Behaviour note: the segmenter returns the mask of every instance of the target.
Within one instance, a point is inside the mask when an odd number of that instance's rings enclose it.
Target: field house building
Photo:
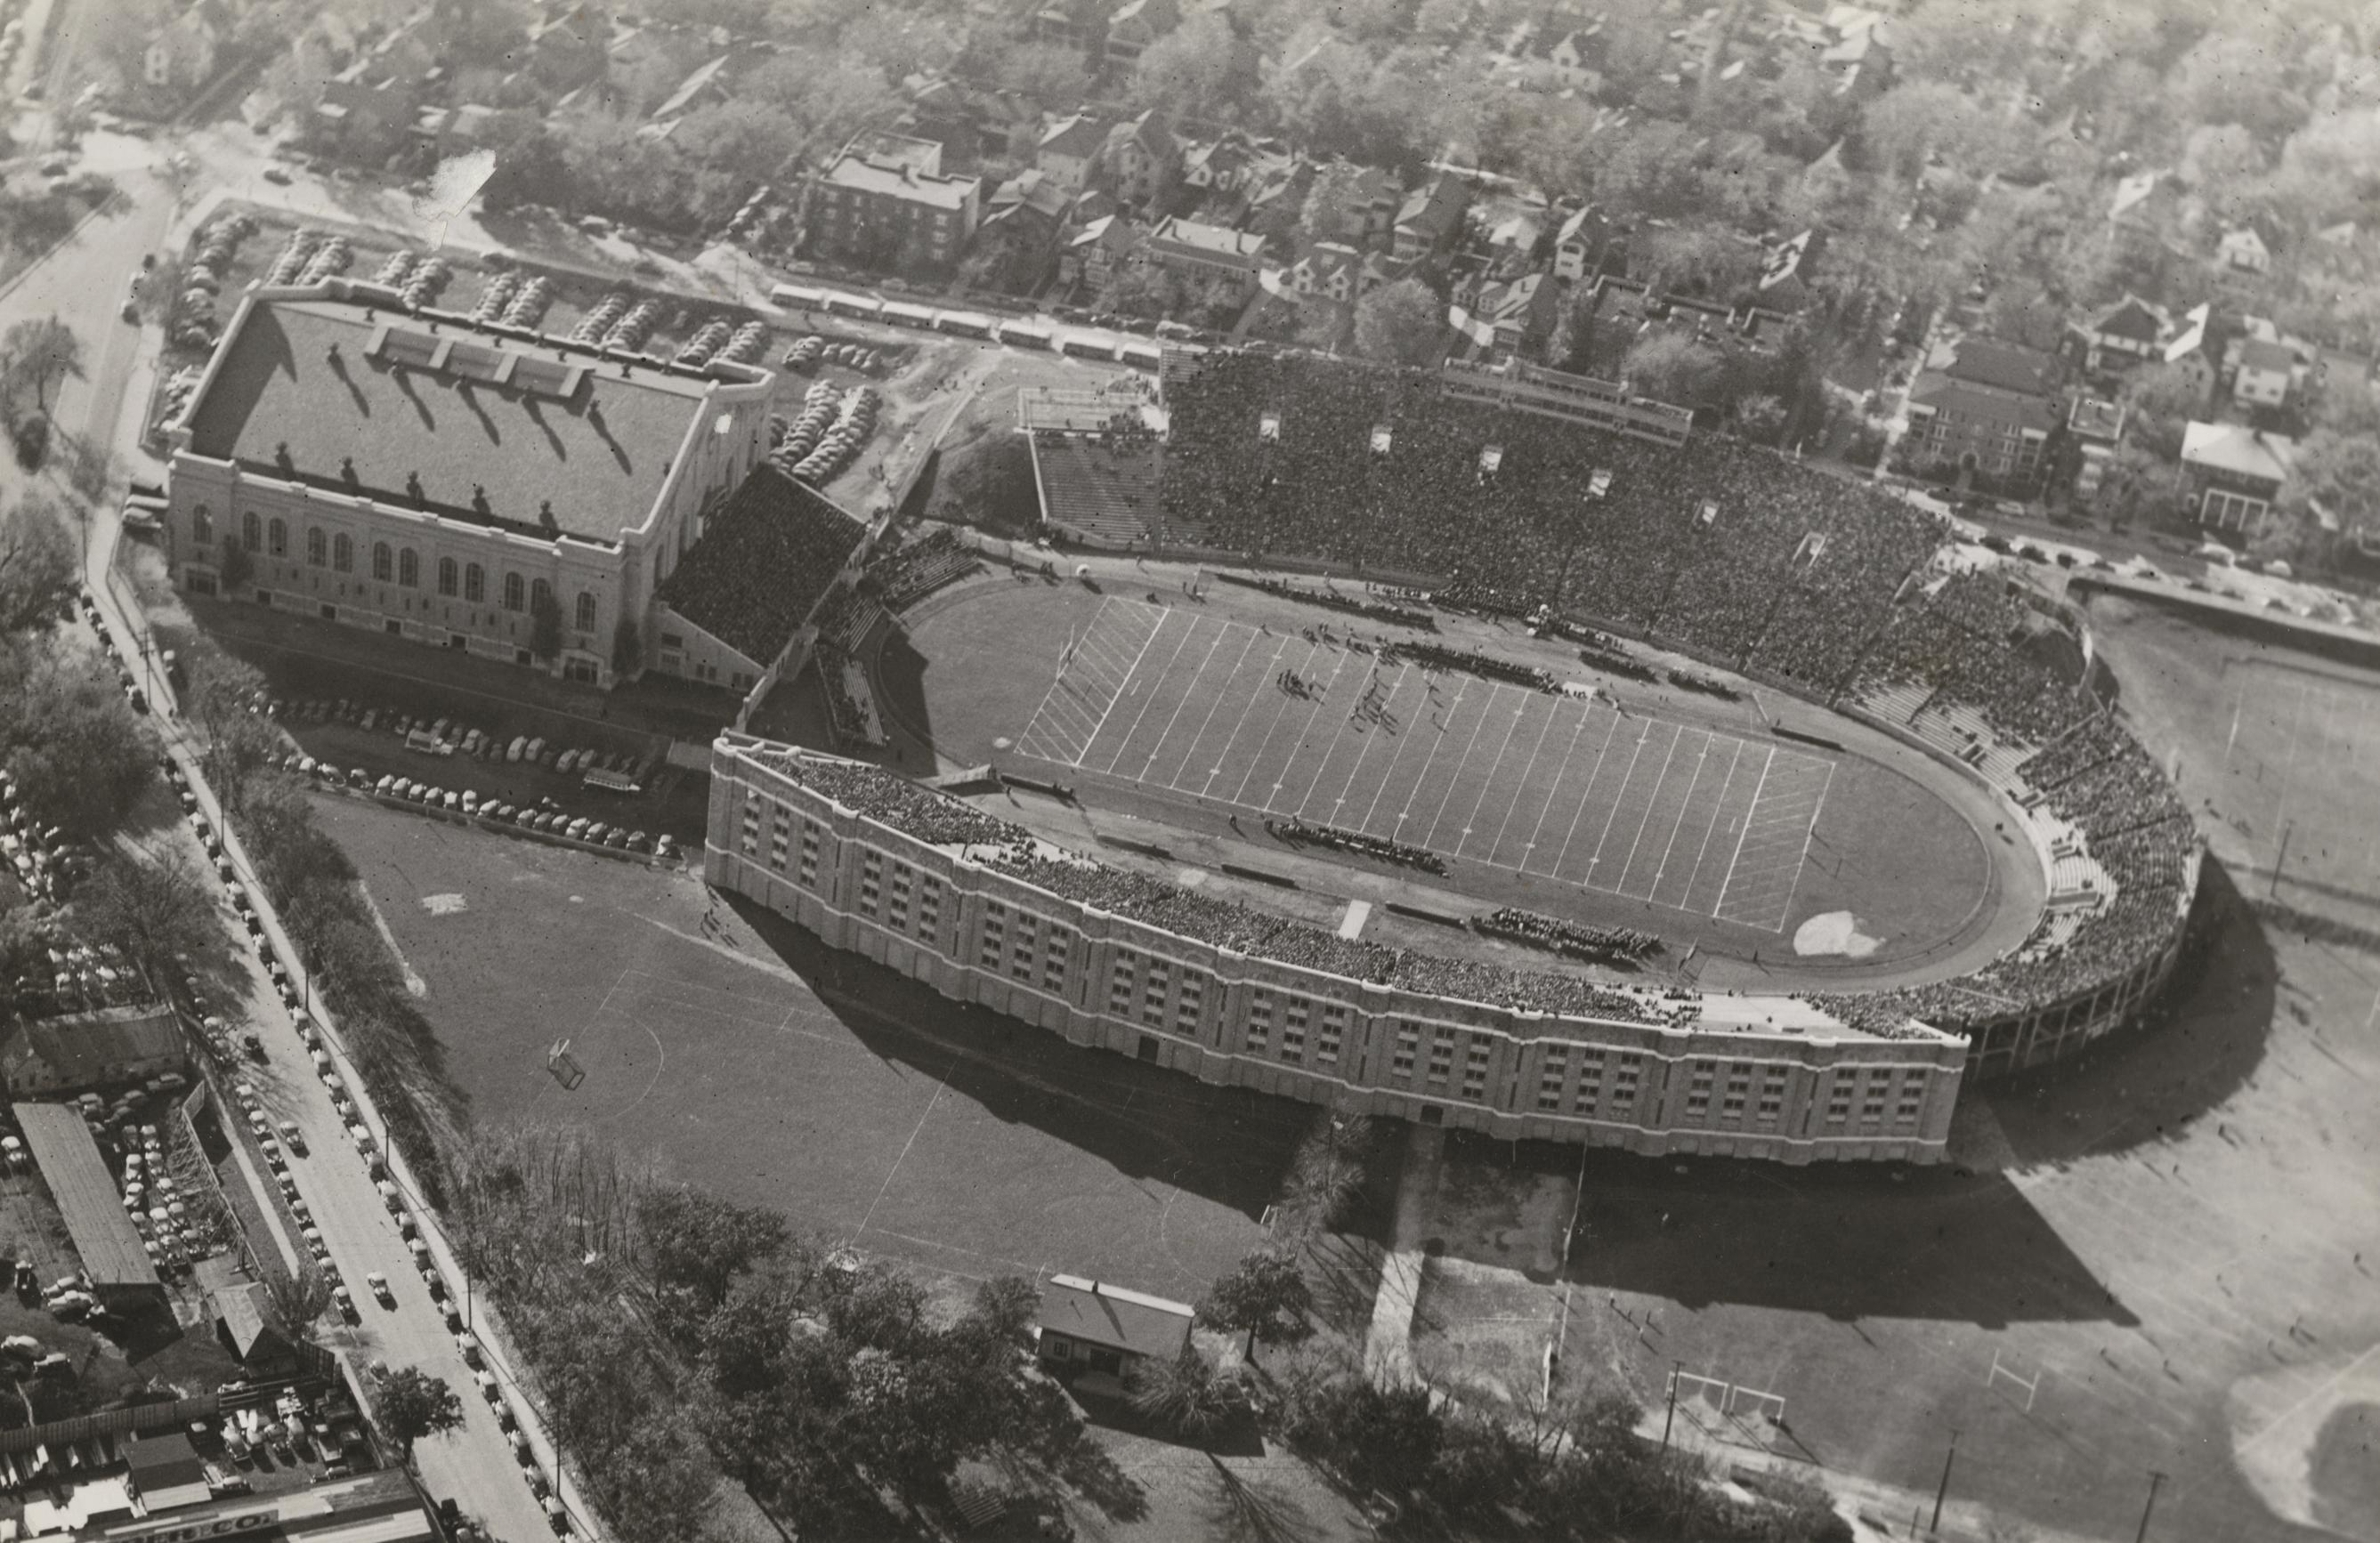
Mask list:
[[[1507,1138],[1557,1139],[1651,1154],[1698,1153],[1785,1160],[1942,1160],[1969,1049],[1962,1039],[1903,1018],[1858,1027],[1800,1000],[1630,989],[1643,1016],[1572,1017],[1433,995],[1240,952],[1061,896],[988,866],[1001,852],[919,835],[844,807],[812,784],[858,774],[934,836],[973,823],[974,808],[856,763],[732,734],[714,742],[705,868],[709,882],[759,901],[822,939],[925,982],[950,999],[981,1005],[1066,1038],[1220,1084]]]
[[[237,593],[263,604],[610,686],[625,623],[658,665],[655,590],[701,535],[706,514],[726,499],[764,454],[772,376],[763,369],[718,360],[689,368],[405,305],[384,286],[334,277],[312,286],[249,287],[182,415],[169,426],[168,561],[175,582],[198,594]],[[549,601],[559,611],[560,644],[551,660],[535,656],[533,614]]]

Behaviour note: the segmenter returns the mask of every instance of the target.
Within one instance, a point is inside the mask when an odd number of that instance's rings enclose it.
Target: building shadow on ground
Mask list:
[[[1446,1166],[1489,1162],[1519,1172],[1584,1176],[1583,1199],[1560,1278],[1586,1290],[1645,1294],[1698,1309],[1718,1304],[1772,1307],[1849,1321],[1870,1318],[1957,1320],[1997,1329],[2019,1321],[2138,1321],[2004,1175],[1868,1164],[1798,1168],[1730,1160],[1645,1158],[1578,1149],[1463,1137],[1449,1140]],[[1510,1269],[1487,1234],[1441,1205],[1429,1243],[1443,1254]]]
[[[795,925],[737,894],[723,897],[768,946],[870,1052],[942,1081],[947,1089],[1003,1121],[1025,1124],[1107,1161],[1126,1176],[1157,1180],[1258,1221],[1276,1197],[1282,1173],[1312,1112],[1303,1105],[1243,1089],[1218,1087],[1102,1050],[1076,1047],[1048,1030],[946,998],[887,967],[826,947]]]
[[[1971,1088],[1961,1096],[1985,1101],[2018,1166],[2029,1166],[2114,1154],[2168,1137],[2219,1108],[2250,1079],[2265,1055],[2278,1009],[2279,971],[2263,921],[2222,863],[2206,857],[2180,963],[2163,994],[2138,1023],[2063,1061],[1986,1088]]]

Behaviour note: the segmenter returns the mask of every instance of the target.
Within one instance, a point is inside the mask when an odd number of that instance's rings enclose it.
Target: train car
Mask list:
[[[1000,322],[993,330],[993,336],[1000,341],[1015,346],[1047,350],[1053,348],[1055,338],[1054,330],[1045,324],[1016,320]]]
[[[991,318],[981,313],[958,310],[943,310],[936,314],[933,322],[934,331],[972,337],[986,338],[992,336],[994,324]]]
[[[771,291],[772,301],[781,308],[808,311],[823,309],[825,292],[812,286],[791,285],[777,285]]]
[[[1118,362],[1155,373],[1161,368],[1162,351],[1155,343],[1127,340],[1117,346],[1115,354]]]
[[[1111,362],[1116,359],[1118,353],[1117,344],[1105,337],[1090,334],[1069,333],[1059,339],[1057,350],[1071,357]]]
[[[930,330],[935,312],[930,308],[907,302],[884,301],[879,318],[885,322],[923,330]]]

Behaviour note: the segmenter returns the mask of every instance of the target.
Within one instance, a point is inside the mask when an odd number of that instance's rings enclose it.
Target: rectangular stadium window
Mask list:
[[[986,967],[998,968],[1004,947],[1006,907],[996,901],[986,905],[979,940],[979,962]]]
[[[1175,1015],[1175,1028],[1181,1033],[1195,1037],[1202,1010],[1205,978],[1195,974],[1186,974],[1182,980],[1177,998]]]
[[[821,828],[817,822],[805,819],[803,827],[798,879],[805,885],[815,889],[820,861]]]
[[[1342,1046],[1347,1019],[1346,1008],[1337,1004],[1325,1004],[1316,1044],[1316,1064],[1320,1065],[1336,1065]]]
[[[1145,1022],[1155,1026],[1163,1022],[1170,995],[1171,967],[1166,961],[1152,960],[1144,977],[1142,1015]]]
[[[1062,990],[1070,952],[1070,934],[1052,929],[1046,941],[1043,963],[1043,988],[1050,992]]]
[[[1397,1027],[1391,1062],[1392,1075],[1402,1078],[1410,1078],[1415,1064],[1418,1048],[1419,1031],[1417,1026],[1408,1023],[1400,1023]]]
[[[1268,1048],[1274,1006],[1271,992],[1263,987],[1252,990],[1248,1011],[1245,1045],[1250,1051],[1262,1052]]]
[[[1127,951],[1118,951],[1112,966],[1109,1010],[1116,1014],[1129,1014],[1135,979],[1134,955]]]
[[[1578,1084],[1573,1100],[1573,1113],[1589,1113],[1600,1100],[1605,1055],[1600,1051],[1589,1051],[1583,1054]],[[1633,1080],[1630,1084],[1630,1095],[1633,1099]]]
[[[1488,1040],[1483,1036],[1475,1036],[1467,1048],[1465,1067],[1462,1089],[1463,1098],[1476,1100],[1484,1096],[1490,1050]]]
[[[1305,998],[1290,997],[1286,1002],[1283,1010],[1279,1056],[1285,1062],[1297,1063],[1303,1059],[1309,1017],[1310,1004]]]
[[[1562,1046],[1548,1046],[1541,1051],[1538,1109],[1548,1112],[1559,1110],[1564,1085],[1567,1079],[1568,1049]]]
[[[921,876],[917,905],[917,935],[922,939],[931,940],[937,933],[942,892],[941,882],[936,876]]]
[[[1427,1080],[1434,1084],[1444,1084],[1451,1075],[1454,1049],[1454,1034],[1451,1028],[1439,1028],[1431,1049]]]
[[[863,855],[858,910],[862,916],[872,919],[878,916],[883,869],[883,855],[876,851],[868,849]]]

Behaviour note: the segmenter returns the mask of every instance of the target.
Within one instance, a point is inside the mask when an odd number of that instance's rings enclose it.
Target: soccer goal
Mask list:
[[[567,1037],[556,1039],[550,1048],[548,1058],[549,1070],[565,1092],[575,1091],[585,1079],[586,1074],[570,1051],[571,1041]]]

